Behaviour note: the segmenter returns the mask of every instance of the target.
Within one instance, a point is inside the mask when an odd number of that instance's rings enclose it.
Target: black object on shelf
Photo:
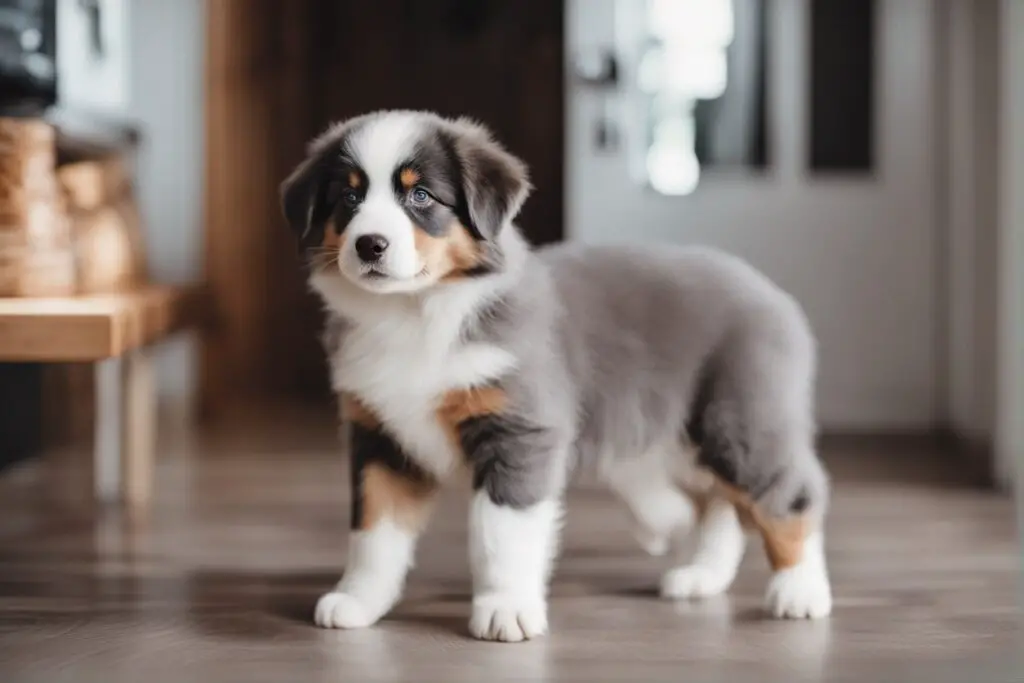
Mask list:
[[[56,0],[0,0],[0,116],[39,116],[57,101]]]
[[[41,117],[57,102],[56,0],[0,0],[0,117]],[[39,454],[42,447],[42,366],[34,363],[0,363],[0,469]]]

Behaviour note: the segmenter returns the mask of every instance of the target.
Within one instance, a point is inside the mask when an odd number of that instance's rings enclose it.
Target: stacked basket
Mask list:
[[[57,170],[61,191],[71,219],[79,292],[87,294],[118,292],[130,288],[146,278],[138,213],[135,206],[130,173],[123,155],[112,154],[105,156],[63,164]]]
[[[70,225],[63,209],[56,174],[56,155],[55,132],[51,125],[37,119],[0,118],[0,296],[40,297],[69,295],[76,291],[76,272]]]

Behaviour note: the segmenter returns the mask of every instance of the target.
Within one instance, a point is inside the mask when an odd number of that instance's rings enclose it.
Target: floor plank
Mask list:
[[[346,471],[333,425],[326,419],[281,414],[241,429],[175,439],[161,447],[155,506],[147,518],[123,518],[114,510],[94,512],[72,495],[80,454],[54,454],[46,466],[23,467],[0,477],[0,681],[338,681],[645,680],[727,681],[750,680],[967,680],[1007,680],[1018,638],[1017,579],[1020,561],[1011,500],[962,484],[955,463],[931,447],[876,444],[832,445],[826,456],[837,482],[827,548],[836,592],[835,615],[822,623],[767,622],[758,611],[768,567],[755,544],[730,595],[696,604],[661,602],[652,591],[665,560],[643,556],[630,539],[622,510],[604,493],[585,483],[572,492],[564,551],[554,580],[550,637],[518,645],[478,644],[467,637],[469,591],[463,496],[457,492],[445,501],[422,543],[406,601],[378,627],[356,633],[314,629],[309,618],[317,595],[334,584],[343,563],[347,514]]]

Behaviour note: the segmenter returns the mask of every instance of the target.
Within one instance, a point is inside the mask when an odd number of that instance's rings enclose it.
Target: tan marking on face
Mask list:
[[[414,237],[416,250],[427,271],[444,281],[457,279],[481,263],[482,255],[478,244],[462,224],[455,220],[443,237],[434,237],[422,229],[416,228]]]
[[[333,221],[328,221],[324,226],[322,242],[321,247],[325,249],[340,250],[343,245],[343,236],[338,234]]]
[[[348,177],[349,184],[351,188],[359,188],[361,184],[361,178],[359,174],[355,171],[350,171]]]
[[[735,506],[742,525],[747,529],[756,530],[762,538],[769,563],[773,571],[778,571],[797,565],[802,558],[805,540],[812,528],[808,516],[796,515],[784,518],[771,517],[764,513],[746,493],[732,485],[719,481],[715,491]]]
[[[337,267],[338,260],[345,244],[345,235],[339,235],[335,228],[334,220],[328,220],[324,226],[320,245],[311,252],[311,264],[314,269],[323,270]]]
[[[442,398],[441,403],[436,412],[439,422],[447,434],[450,441],[456,449],[461,450],[461,441],[459,433],[459,425],[471,418],[502,413],[507,404],[507,397],[504,391],[497,387],[480,387],[454,390],[447,392]]]
[[[381,425],[380,420],[357,398],[350,394],[346,393],[341,395],[341,417],[361,426],[368,429],[376,429]]]
[[[368,463],[362,470],[362,501],[363,511],[360,529],[365,530],[372,528],[385,519],[390,519],[397,525],[409,531],[420,531],[424,526],[437,490],[437,484],[432,481],[414,480],[377,463]]]
[[[411,168],[404,168],[400,173],[400,182],[403,188],[407,191],[409,191],[419,183],[421,179],[421,175],[415,170]]]

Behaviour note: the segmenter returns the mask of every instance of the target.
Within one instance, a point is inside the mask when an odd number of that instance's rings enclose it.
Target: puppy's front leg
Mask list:
[[[547,632],[547,589],[562,519],[561,490],[552,474],[559,465],[558,450],[550,443],[551,435],[546,431],[500,412],[470,410],[458,424],[459,440],[473,472],[474,495],[470,506],[469,529],[469,548],[474,587],[472,615],[469,626],[471,634],[480,639],[513,642],[534,638]],[[483,402],[475,398],[475,406],[483,408]],[[500,401],[489,401],[493,409]]]
[[[332,591],[322,596],[315,609],[316,624],[325,628],[359,628],[375,624],[400,598],[408,571],[412,565],[416,541],[427,519],[438,485],[432,477],[416,466],[402,453],[397,445],[366,412],[353,408],[351,431],[351,460],[352,510],[347,565],[343,577]]]
[[[547,586],[557,545],[557,538],[561,517],[561,501],[548,499],[518,508],[501,501],[496,501],[485,488],[475,493],[470,510],[470,556],[474,587],[472,614],[469,627],[471,634],[479,639],[515,642],[540,636],[547,631]]]

